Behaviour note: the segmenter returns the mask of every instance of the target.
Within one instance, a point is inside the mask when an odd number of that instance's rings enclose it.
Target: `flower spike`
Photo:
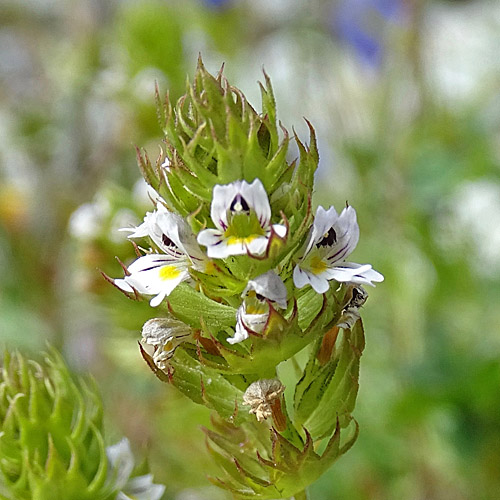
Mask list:
[[[139,346],[144,359],[158,379],[170,383],[193,401],[212,410],[213,431],[205,429],[208,450],[223,469],[223,476],[213,480],[215,484],[231,491],[235,497],[265,500],[305,496],[305,489],[355,442],[358,428],[351,414],[357,397],[360,357],[364,347],[364,331],[360,313],[367,296],[362,286],[382,281],[384,277],[370,266],[346,261],[360,239],[355,209],[348,206],[338,215],[333,206],[312,211],[315,172],[319,161],[316,134],[308,120],[309,143],[301,142],[294,129],[291,136],[277,119],[275,98],[268,75],[261,87],[262,111],[255,111],[241,91],[229,84],[221,71],[214,77],[205,68],[200,57],[193,84],[188,83],[186,93],[174,104],[167,95],[163,103],[156,88],[160,122],[165,134],[165,152],[162,148],[154,168],[146,154],[138,154],[140,169],[157,194],[153,196],[154,210],[146,214],[141,225],[128,230],[130,239],[149,238],[152,246],[125,269],[125,277],[112,282],[129,296],[149,295],[152,307],[162,304],[165,317],[146,321]],[[282,366],[300,352],[295,375]],[[290,141],[294,140],[300,153],[296,160],[288,161]],[[282,374],[288,387],[286,391],[280,380]],[[307,357],[302,370],[298,366]]]

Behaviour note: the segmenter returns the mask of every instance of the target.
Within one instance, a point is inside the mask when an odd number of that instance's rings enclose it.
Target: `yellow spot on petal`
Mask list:
[[[240,244],[247,245],[251,242],[257,238],[257,235],[251,235],[246,237],[230,236],[227,239],[227,245],[235,245]]]
[[[320,274],[328,268],[328,265],[318,256],[314,256],[311,258],[310,265],[310,270],[316,275]]]
[[[168,281],[177,278],[181,273],[178,269],[177,267],[169,265],[165,266],[163,266],[159,271],[159,276],[161,280]]]

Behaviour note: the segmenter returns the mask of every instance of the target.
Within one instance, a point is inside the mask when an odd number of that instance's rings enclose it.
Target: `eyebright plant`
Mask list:
[[[134,473],[134,460],[128,441],[124,439],[116,445],[105,447],[102,417],[102,401],[92,381],[72,376],[59,355],[52,350],[41,365],[18,354],[12,355],[6,352],[0,374],[0,500],[159,500],[163,494],[165,486],[153,484],[151,474],[139,475]]]
[[[312,209],[312,197],[318,154],[314,129],[308,121],[310,136],[308,146],[278,123],[271,81],[264,72],[265,84],[261,84],[262,112],[258,113],[239,90],[229,84],[221,70],[215,78],[206,70],[200,58],[193,83],[188,83],[186,94],[173,104],[167,95],[163,101],[157,88],[158,117],[166,138],[155,163],[151,162],[146,152],[137,151],[139,168],[156,193],[153,210],[146,214],[140,227],[126,229],[137,248],[138,258],[125,267],[123,278],[106,278],[130,298],[149,300],[156,317],[144,324],[140,346],[142,356],[159,379],[172,384],[197,403],[214,409],[213,430],[205,429],[209,451],[221,466],[221,476],[210,480],[231,491],[236,498],[306,498],[305,489],[354,444],[359,430],[352,416],[358,388],[359,360],[364,347],[364,333],[359,311],[368,296],[363,286],[382,281],[384,277],[369,265],[346,261],[358,243],[359,229],[354,208],[347,205],[339,214],[334,207]],[[307,347],[308,359],[292,386],[284,387],[278,366]],[[297,143],[300,157],[289,161],[288,150],[291,140]]]

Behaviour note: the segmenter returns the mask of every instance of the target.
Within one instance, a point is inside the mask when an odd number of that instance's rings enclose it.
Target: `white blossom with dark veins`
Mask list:
[[[270,238],[273,232],[280,237],[285,237],[287,231],[285,225],[271,224],[271,210],[267,194],[260,179],[256,179],[250,184],[245,181],[237,181],[227,185],[216,185],[213,190],[213,195],[211,207],[211,217],[216,229],[211,228],[200,231],[197,238],[199,244],[207,247],[207,255],[211,258],[225,258],[231,255],[249,254],[254,255],[261,255],[266,251]]]
[[[201,250],[191,229],[187,223],[182,217],[167,210],[159,201],[156,211],[147,213],[142,224],[135,228],[126,228],[122,230],[132,231],[128,238],[139,238],[150,237],[155,244],[162,253],[150,253],[136,259],[128,268],[128,275],[123,278],[114,280],[115,285],[127,292],[136,291],[141,294],[154,295],[150,302],[151,307],[156,307],[182,282],[190,278],[189,270],[190,266],[198,270],[203,271],[207,268],[208,260]]]
[[[329,280],[359,284],[365,284],[373,286],[373,282],[381,282],[384,278],[381,274],[374,270],[370,264],[362,265],[344,261],[355,248],[359,239],[359,229],[354,208],[349,206],[343,209],[339,216],[333,206],[326,210],[320,206],[317,210],[313,225],[305,244],[302,256],[294,270],[293,279],[296,287],[301,288],[310,284],[317,293],[325,293],[329,288]]]

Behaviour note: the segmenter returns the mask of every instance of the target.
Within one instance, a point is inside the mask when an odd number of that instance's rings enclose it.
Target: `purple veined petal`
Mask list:
[[[205,229],[200,232],[197,237],[198,243],[207,247],[207,254],[209,258],[219,258],[223,259],[233,254],[230,249],[228,249],[227,241],[225,240],[223,234],[219,230],[215,229]],[[245,249],[239,253],[246,253],[246,249]]]
[[[195,236],[186,220],[178,215],[168,211],[165,207],[159,205],[156,223],[162,236],[164,235],[185,255],[193,259],[202,260],[206,257],[199,247]],[[161,248],[168,252],[168,248]]]
[[[240,193],[242,181],[237,181],[227,185],[215,185],[213,189],[213,193],[211,207],[211,218],[215,225],[220,231],[224,232],[227,228],[229,224],[227,218],[227,213],[233,200],[238,193]]]
[[[216,229],[208,228],[210,229],[205,229],[199,232],[197,236],[197,240],[199,244],[208,247],[216,245],[223,241],[224,237],[223,233]]]
[[[163,236],[164,236],[185,254],[186,254],[185,250],[179,236],[179,226],[186,223],[183,218],[167,210],[163,205],[159,205],[157,211],[156,219],[155,223],[157,236],[155,236],[161,240],[159,242],[155,241],[155,242],[162,250],[167,251],[166,245]]]
[[[261,227],[266,227],[269,225],[271,217],[271,210],[267,193],[260,179],[256,178],[250,185],[245,181],[242,182],[240,192],[243,197],[251,209],[253,209],[260,223]]]
[[[155,295],[163,293],[168,296],[178,284],[189,278],[189,274],[186,269],[181,268],[171,265],[167,265],[150,269],[131,274],[124,279],[134,288],[140,293],[150,295]]]
[[[151,295],[159,296],[151,301],[153,306],[160,304],[165,296],[169,295],[178,284],[189,278],[189,273],[187,270],[187,264],[185,260],[174,259],[170,256],[155,254],[150,254],[141,257],[132,263],[128,268],[130,274],[123,279],[130,287],[132,287],[142,294]]]
[[[336,223],[339,217],[334,207],[332,206],[326,211],[322,206],[318,206],[314,219],[313,225],[310,233],[304,254],[306,255],[311,249],[315,245],[322,240],[324,236]]]
[[[159,254],[155,253],[151,253],[140,257],[127,267],[128,271],[132,274],[143,271],[147,271],[148,269],[155,268],[169,264],[175,265],[182,261],[182,260],[174,257],[170,255]]]
[[[359,240],[359,227],[357,223],[355,208],[349,206],[342,211],[337,221],[333,227],[336,235],[336,241],[328,250],[325,256],[328,261],[329,266],[333,266],[336,263],[340,262],[354,250]]]

